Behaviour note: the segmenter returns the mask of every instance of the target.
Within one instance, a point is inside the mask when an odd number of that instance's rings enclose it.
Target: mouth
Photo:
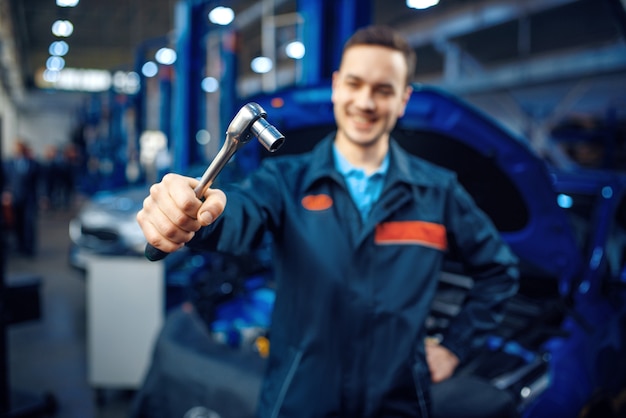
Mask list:
[[[377,119],[372,116],[360,113],[352,113],[348,115],[352,121],[354,125],[357,129],[368,129],[373,126]]]

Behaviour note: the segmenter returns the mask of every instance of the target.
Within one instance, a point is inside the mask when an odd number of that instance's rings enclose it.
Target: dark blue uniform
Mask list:
[[[364,223],[341,176],[334,167],[331,135],[308,154],[267,159],[259,170],[232,190],[226,190],[228,201],[224,214],[212,225],[199,231],[188,245],[230,252],[245,252],[260,242],[266,229],[273,235],[277,291],[272,323],[270,358],[260,400],[259,417],[428,417],[430,377],[424,351],[425,323],[445,254],[454,250],[476,282],[466,306],[449,329],[442,343],[462,360],[475,337],[495,327],[501,302],[516,292],[517,280],[516,258],[500,238],[496,229],[457,181],[455,174],[410,155],[391,140],[390,164],[383,192]]]

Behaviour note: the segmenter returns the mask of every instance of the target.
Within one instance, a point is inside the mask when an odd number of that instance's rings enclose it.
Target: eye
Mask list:
[[[393,95],[394,95],[394,93],[393,89],[389,88],[380,88],[376,90],[376,92],[377,94],[384,97],[389,97]]]

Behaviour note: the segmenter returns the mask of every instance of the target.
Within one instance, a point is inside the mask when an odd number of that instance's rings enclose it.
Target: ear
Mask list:
[[[331,92],[331,102],[334,102],[334,100],[336,85],[338,82],[339,75],[338,71],[334,71],[332,75],[332,82],[331,87],[332,85]]]
[[[405,110],[409,100],[413,91],[413,89],[411,85],[407,85],[403,93],[401,107],[399,114],[399,118],[400,117],[404,116]]]

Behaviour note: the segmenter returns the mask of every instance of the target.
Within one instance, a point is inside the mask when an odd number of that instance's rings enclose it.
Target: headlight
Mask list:
[[[77,243],[79,242],[81,235],[82,237],[81,226],[81,222],[77,219],[72,219],[69,223],[69,235],[72,242]]]

